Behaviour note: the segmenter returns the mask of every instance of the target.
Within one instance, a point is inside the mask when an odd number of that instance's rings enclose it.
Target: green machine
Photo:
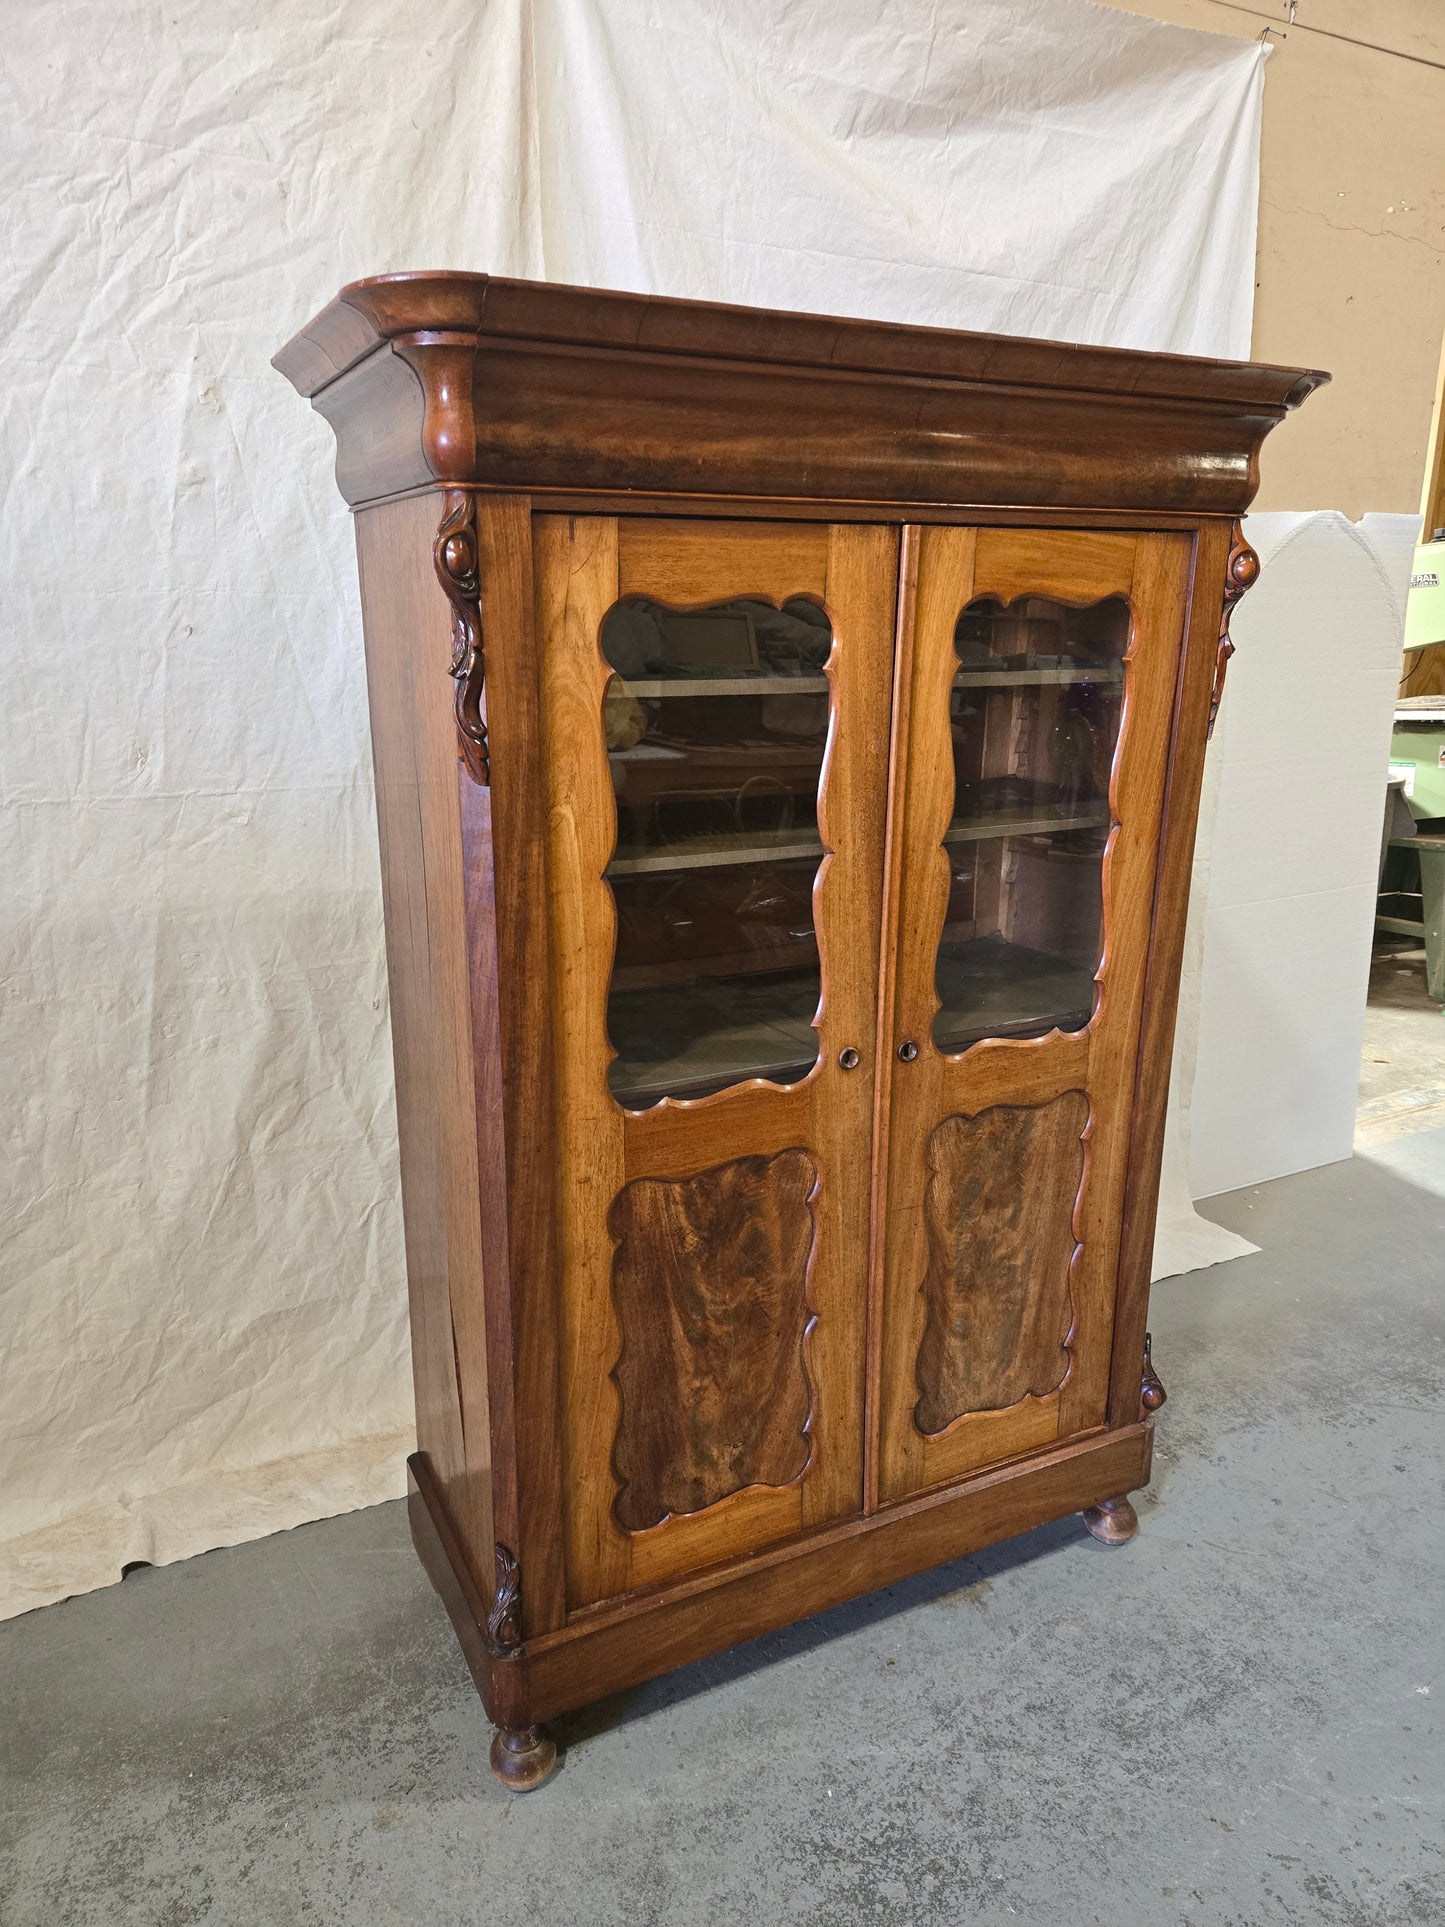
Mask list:
[[[1428,647],[1445,639],[1445,540],[1438,537],[1416,547],[1406,608],[1404,648],[1408,650]]]
[[[1411,814],[1416,819],[1445,818],[1445,695],[1404,698],[1397,700],[1390,750],[1389,776],[1391,783],[1400,783]]]
[[[1396,708],[1390,759],[1390,781],[1403,784],[1403,793],[1413,818],[1445,818],[1445,694],[1400,699]],[[1415,550],[1406,609],[1404,648],[1408,652],[1445,642],[1445,540],[1436,539],[1419,545]]]

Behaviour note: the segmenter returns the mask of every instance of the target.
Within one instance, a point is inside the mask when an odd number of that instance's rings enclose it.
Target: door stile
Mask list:
[[[882,1431],[882,1387],[885,1304],[889,1121],[893,1080],[896,984],[899,954],[899,907],[906,845],[902,830],[908,788],[905,777],[912,708],[915,626],[921,528],[910,523],[901,529],[895,624],[879,951],[873,1134],[870,1166],[872,1182],[870,1221],[865,1395],[864,1512],[870,1515],[879,1508]]]
[[[1182,535],[1138,536],[1130,592],[1133,616],[1123,717],[1109,789],[1113,823],[1103,869],[1104,947],[1098,974],[1099,996],[1089,1031],[1088,1090],[1091,1112],[1086,1183],[1081,1210],[1084,1253],[1092,1246],[1090,1328],[1075,1352],[1075,1367],[1061,1393],[1057,1434],[1060,1439],[1104,1422],[1112,1357],[1126,1178],[1166,775],[1184,617],[1187,606],[1192,543]]]
[[[551,1183],[554,1154],[553,1068],[547,991],[546,830],[536,803],[543,779],[537,659],[533,632],[531,503],[524,495],[472,497],[479,582],[483,584],[487,728],[497,752],[487,785],[478,783],[463,758],[456,767],[464,864],[477,1107],[477,1146],[489,1359],[493,1361],[493,1469],[498,1502],[497,1539],[520,1563],[522,1623],[528,1636],[562,1625],[565,1613],[560,1470],[557,1457],[559,1363],[555,1227]]]
[[[873,1184],[872,1144],[876,1113],[877,959],[883,919],[884,812],[888,778],[898,531],[887,526],[836,524],[829,527],[826,594],[837,634],[829,666],[835,694],[818,811],[826,851],[814,889],[822,977],[819,1021],[820,1057],[812,1079],[812,1130],[834,1170],[834,1201],[821,1212],[841,1270],[846,1269],[848,1343],[828,1353],[814,1391],[820,1406],[829,1399],[836,1416],[832,1445],[820,1441],[820,1473],[804,1492],[804,1524],[812,1527],[862,1509],[865,1502],[868,1274]],[[841,1070],[840,1053],[855,1048],[863,1061],[851,1072]]]
[[[605,762],[591,747],[610,674],[596,644],[597,622],[618,596],[616,521],[537,516],[533,524],[536,634],[541,664],[542,722],[548,809],[548,877],[551,1005],[557,1102],[557,1228],[562,1367],[562,1443],[567,1606],[578,1604],[576,1574],[585,1573],[594,1598],[627,1589],[626,1547],[606,1532],[593,1489],[599,1473],[588,1442],[614,1436],[617,1419],[617,1389],[608,1374],[589,1369],[600,1348],[615,1356],[615,1334],[608,1320],[610,1251],[596,1236],[595,1218],[624,1183],[623,1149],[604,1077],[610,1054],[603,1016],[615,934],[615,912],[610,892],[598,885],[615,836],[616,814]]]
[[[1144,1346],[1167,1103],[1196,833],[1219,636],[1219,591],[1238,524],[1218,520],[1201,526],[1195,542],[1170,738],[1143,1007],[1133,1121],[1125,1194],[1108,1417],[1111,1426],[1130,1424],[1139,1416]]]

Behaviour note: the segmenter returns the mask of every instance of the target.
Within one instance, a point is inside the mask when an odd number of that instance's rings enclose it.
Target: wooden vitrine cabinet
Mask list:
[[[1162,1397],[1144,1329],[1163,1114],[1204,737],[1228,656],[1228,609],[1258,568],[1239,531],[1264,434],[1322,375],[438,274],[389,277],[348,287],[276,360],[337,431],[339,485],[356,512],[380,825],[418,1413],[410,1517],[497,1732],[492,1764],[510,1786],[535,1785],[554,1760],[546,1719],[669,1667],[1074,1510],[1108,1544],[1129,1538]]]

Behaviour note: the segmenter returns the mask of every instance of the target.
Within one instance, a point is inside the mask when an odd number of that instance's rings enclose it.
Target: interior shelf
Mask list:
[[[1102,803],[1070,815],[1044,814],[1029,810],[995,811],[979,817],[954,819],[945,833],[944,843],[954,844],[985,840],[989,838],[1057,833],[1105,826],[1111,821],[1108,806]]]
[[[705,964],[712,978],[769,974],[797,970],[809,970],[815,984],[817,980],[818,954],[815,939],[811,937],[708,956]],[[616,963],[611,982],[614,991],[641,990],[696,981],[700,965],[696,958],[686,957],[636,963]]]
[[[608,1003],[608,1032],[618,1055],[609,1070],[609,1085],[616,1100],[635,1109],[651,1103],[665,1093],[681,1097],[698,1097],[755,1076],[790,1082],[805,1076],[817,1058],[817,1033],[811,1028],[818,1001],[817,968],[742,980],[708,979],[651,991],[614,991]]]
[[[622,692],[636,699],[709,696],[742,696],[827,694],[829,687],[827,676],[749,675],[730,677],[627,678],[617,675],[617,686]]]
[[[1064,666],[1036,667],[963,668],[955,675],[953,687],[958,688],[986,688],[1064,686],[1085,682],[1118,684],[1122,677],[1122,665],[1116,661],[1097,664],[1076,664]]]
[[[674,872],[727,866],[785,862],[822,855],[822,844],[813,828],[759,834],[746,832],[694,836],[673,845],[641,850],[621,848],[608,865],[607,876],[614,877],[657,872]]]
[[[823,855],[823,845],[814,830],[796,830],[764,835],[737,833],[698,836],[672,846],[643,850],[620,849],[607,868],[609,877],[669,872],[747,864],[784,862]],[[1070,815],[1044,814],[1029,811],[993,812],[985,816],[955,820],[944,835],[946,844],[959,844],[1002,837],[1056,834],[1109,825],[1108,805],[1101,804]]]
[[[1056,1027],[1067,1032],[1084,1028],[1093,1013],[1094,968],[993,936],[940,945],[936,983],[942,1005],[934,1020],[934,1041],[941,1050],[956,1052],[984,1038],[1040,1034]]]
[[[816,971],[800,970],[741,981],[715,978],[642,989],[615,987],[608,1009],[609,1034],[618,1056],[609,1073],[610,1088],[620,1103],[639,1109],[665,1094],[695,1098],[756,1076],[791,1082],[807,1074],[818,1053],[812,1022],[818,996]],[[1035,1035],[1052,1029],[1081,1030],[1094,1010],[1093,968],[991,936],[941,947],[938,976],[943,1007],[935,1019],[934,1038],[939,1048],[955,1053],[984,1038]]]

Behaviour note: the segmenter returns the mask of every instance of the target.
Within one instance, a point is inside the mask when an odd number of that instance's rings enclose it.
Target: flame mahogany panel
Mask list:
[[[1058,1389],[1069,1372],[1074,1314],[1070,1276],[1081,1245],[1075,1230],[1075,1213],[1083,1182],[1088,1103],[1081,1091],[1071,1091],[1040,1107],[998,1105],[973,1118],[957,1114],[942,1119],[929,1137],[925,1204],[929,1262],[922,1288],[927,1319],[917,1358],[916,1427],[926,1435],[937,1435],[967,1413],[1004,1410],[1029,1397],[1040,1398]]]
[[[815,1229],[812,1208],[819,1170],[807,1150],[791,1148],[771,1157],[745,1156],[681,1180],[637,1179],[622,1189],[611,1207],[608,1226],[616,1243],[612,1288],[623,1347],[613,1374],[620,1394],[613,1460],[619,1487],[613,1515],[625,1531],[643,1531],[673,1514],[695,1513],[750,1485],[785,1486],[805,1472],[811,1453],[812,1396],[804,1345],[814,1320],[806,1299]]]

